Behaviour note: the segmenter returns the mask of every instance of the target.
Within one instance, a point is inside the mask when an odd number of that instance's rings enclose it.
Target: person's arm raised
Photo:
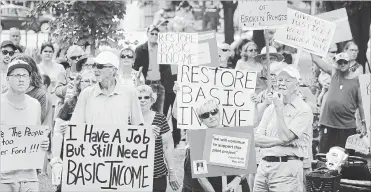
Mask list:
[[[332,75],[335,69],[332,65],[326,62],[320,57],[316,55],[312,54],[311,53],[312,60],[320,69],[327,73]]]

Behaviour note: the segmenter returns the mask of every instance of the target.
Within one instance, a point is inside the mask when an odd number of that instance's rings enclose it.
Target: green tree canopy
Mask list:
[[[90,46],[92,55],[94,53],[99,41],[106,41],[117,45],[118,40],[125,38],[118,28],[121,19],[123,19],[126,11],[125,1],[41,1],[36,3],[35,7],[31,11],[29,15],[26,24],[29,27],[33,25],[37,22],[37,17],[40,16],[43,11],[53,9],[55,14],[55,20],[50,22],[50,33],[53,40],[60,45],[63,50],[74,43],[81,46]]]

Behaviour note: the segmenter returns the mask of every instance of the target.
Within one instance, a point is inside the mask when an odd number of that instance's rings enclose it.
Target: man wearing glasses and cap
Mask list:
[[[158,24],[156,25],[151,25],[147,30],[148,41],[143,44],[138,46],[135,51],[136,58],[134,62],[134,69],[138,71],[140,67],[143,67],[142,72],[145,78],[145,84],[149,85],[158,96],[157,100],[153,106],[155,111],[164,114],[165,93],[172,93],[172,90],[174,83],[171,78],[172,74],[170,65],[158,64],[157,61],[157,52],[158,46],[157,42],[158,34],[160,30],[158,26],[162,24]],[[167,22],[166,20],[162,22]]]
[[[281,70],[277,77],[277,91],[273,93],[268,93],[266,97],[271,103],[265,111],[255,134],[256,147],[260,147],[260,152],[262,159],[259,165],[255,179],[253,192],[281,191],[290,192],[301,192],[304,190],[303,179],[303,160],[308,157],[308,148],[311,144],[311,137],[313,116],[311,107],[297,94],[299,89],[300,73],[295,67],[287,66]]]
[[[81,92],[70,122],[74,124],[80,124],[84,123],[91,124],[119,124],[124,125],[131,124],[138,125],[144,123],[139,100],[135,88],[128,86],[121,85],[116,78],[119,65],[119,60],[117,55],[109,51],[103,51],[94,59],[95,63],[93,68],[98,82],[96,85],[87,88]],[[65,124],[61,126],[67,126]]]

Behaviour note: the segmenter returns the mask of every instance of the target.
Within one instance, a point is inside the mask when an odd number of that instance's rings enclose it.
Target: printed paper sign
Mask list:
[[[300,48],[311,53],[324,57],[327,53],[329,48],[332,41],[332,38],[336,28],[336,24],[298,11],[292,9],[288,9],[288,25],[284,28],[278,28],[275,34],[274,40],[280,43],[288,45],[296,48]]]
[[[238,6],[238,10],[239,16],[238,15],[239,22],[239,26],[244,28],[257,30],[262,29],[269,29],[283,27],[287,24],[287,1],[280,1],[275,0],[271,1],[259,0],[251,0],[249,1],[240,1]]]
[[[198,50],[198,65],[203,65],[213,67],[218,67],[220,62],[219,60],[217,43],[216,36],[214,31],[209,31],[205,32],[202,32],[198,34],[199,45]]]
[[[371,82],[370,84],[371,79],[371,75],[369,74],[363,74],[359,76],[360,88],[362,97],[362,101],[363,105],[365,119],[366,123],[366,127],[368,128],[368,133],[370,140],[371,138],[370,132],[371,130],[371,119],[370,121],[371,115],[371,104],[370,100],[371,94]]]
[[[213,164],[226,166],[242,168],[246,168],[247,154],[249,144],[249,139],[244,138],[234,137],[227,136],[214,134],[211,141],[211,150],[205,153],[209,154],[209,158],[205,157],[210,160],[209,161],[210,164]]]
[[[185,65],[198,65],[198,33],[158,33],[158,44],[157,63],[160,64]]]
[[[153,185],[154,153],[154,144],[153,133],[151,127],[124,125],[120,126],[114,125],[70,125],[65,137],[64,146],[64,152],[62,180],[62,190],[66,192],[73,191],[125,191],[129,192],[136,191],[141,191],[152,192]]]
[[[248,127],[222,127],[197,130],[188,130],[187,133],[190,149],[191,168],[192,172],[192,178],[198,178],[222,176],[245,174],[251,173],[255,173],[257,169],[256,164],[256,157],[254,137],[254,129],[252,126]]]
[[[349,23],[348,18],[347,12],[345,8],[341,8],[336,10],[316,15],[316,17],[329,21],[333,22],[336,24],[336,28],[332,41],[332,43],[337,43],[346,41],[351,40],[353,39]]]
[[[203,129],[203,127],[196,111],[196,110],[205,100],[214,99],[218,101],[219,105],[219,114],[223,125],[230,126],[248,126],[253,125],[253,120],[255,109],[255,104],[249,99],[255,91],[257,73],[255,72],[242,71],[238,70],[217,68],[205,66],[194,66],[178,65],[178,76],[179,92],[177,98],[177,104],[178,128],[183,129]]]
[[[45,155],[45,151],[41,150],[41,145],[42,141],[47,139],[47,128],[44,126],[6,126],[2,125],[0,133],[1,135],[1,171],[4,172],[16,170],[31,169],[42,169],[44,163]]]

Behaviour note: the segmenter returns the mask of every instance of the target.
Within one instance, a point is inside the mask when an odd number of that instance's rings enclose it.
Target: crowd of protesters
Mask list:
[[[250,39],[240,39],[230,45],[222,42],[218,42],[219,67],[257,72],[258,74],[255,94],[250,98],[256,105],[256,113],[254,118],[255,136],[258,168],[256,174],[228,176],[228,186],[221,186],[221,177],[191,179],[190,153],[185,132],[176,128],[176,94],[179,88],[176,82],[177,72],[173,65],[157,65],[157,38],[159,32],[194,32],[199,30],[192,27],[196,21],[192,15],[192,7],[186,0],[175,9],[162,9],[156,17],[154,23],[147,28],[148,41],[134,49],[127,47],[120,50],[102,50],[96,55],[87,55],[80,46],[71,45],[65,55],[68,65],[59,63],[54,60],[57,49],[50,43],[44,43],[40,49],[41,63],[36,63],[32,55],[27,53],[27,48],[19,44],[21,36],[18,29],[11,29],[9,40],[2,41],[0,66],[1,78],[1,125],[48,125],[54,128],[49,140],[45,140],[40,146],[51,153],[50,164],[52,168],[61,167],[63,159],[63,138],[69,123],[149,125],[153,127],[155,138],[154,181],[153,191],[160,192],[166,191],[168,183],[173,190],[177,190],[182,186],[182,192],[213,191],[217,192],[233,191],[241,184],[243,192],[252,191],[305,191],[305,174],[311,171],[311,163],[315,152],[327,153],[333,146],[344,147],[349,136],[359,133],[366,137],[367,133],[358,77],[364,70],[356,60],[359,51],[357,45],[351,40],[341,51],[335,44],[331,46],[325,59],[313,54],[311,58],[317,72],[315,77],[320,86],[313,92],[317,99],[313,104],[300,89],[307,86],[302,81],[301,74],[294,62],[296,53],[285,49],[279,43],[269,42],[270,64],[265,56],[266,49],[259,50],[255,42]],[[37,170],[20,170],[9,172],[1,172],[0,189],[7,191],[38,191]],[[196,110],[200,120],[209,128],[222,128],[218,104],[215,100],[208,100]],[[184,178],[183,182],[178,181],[176,176],[173,150],[185,143]],[[319,114],[320,138],[318,151],[314,151],[312,146],[315,114]],[[268,63],[270,67],[270,74],[266,73]],[[272,81],[268,88],[268,79]]]

